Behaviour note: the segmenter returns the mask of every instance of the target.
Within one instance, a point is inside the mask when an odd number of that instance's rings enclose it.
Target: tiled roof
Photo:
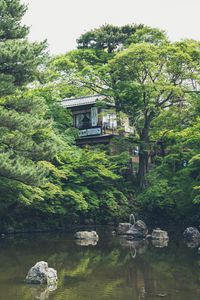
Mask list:
[[[79,106],[94,104],[99,100],[104,100],[105,98],[105,96],[99,95],[94,95],[92,96],[83,97],[75,98],[66,98],[61,101],[61,105],[64,107],[69,108]]]

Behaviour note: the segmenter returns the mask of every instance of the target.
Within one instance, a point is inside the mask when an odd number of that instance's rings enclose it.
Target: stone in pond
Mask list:
[[[52,268],[50,268],[48,267],[48,263],[43,261],[39,261],[41,262],[37,262],[29,271],[26,277],[25,282],[31,284],[45,284],[49,286],[52,286],[57,284],[57,271]]]
[[[144,238],[146,237],[148,233],[148,229],[146,225],[142,220],[138,220],[135,224],[130,227],[130,228],[126,233],[126,235],[134,239],[135,238],[137,239]]]
[[[99,238],[97,232],[95,231],[78,231],[80,232],[76,232],[74,236],[76,239],[85,240],[91,240],[98,241]]]
[[[54,287],[54,286],[57,282],[57,272],[56,270],[52,268],[48,268],[47,278],[47,282],[48,286],[50,286]]]
[[[155,240],[169,240],[169,239],[167,231],[162,230],[159,228],[155,229],[154,229],[152,233],[152,239]]]
[[[117,232],[119,235],[125,235],[128,230],[130,229],[131,225],[130,223],[119,223],[118,227]]]
[[[200,243],[200,233],[198,229],[194,227],[189,227],[183,232],[183,236],[185,240],[190,241],[199,241]]]

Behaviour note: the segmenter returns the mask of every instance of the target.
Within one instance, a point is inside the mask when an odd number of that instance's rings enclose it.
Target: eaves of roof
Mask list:
[[[103,101],[105,98],[105,96],[99,95],[93,95],[91,96],[82,97],[76,98],[66,98],[61,101],[61,105],[66,108],[70,108],[80,106],[88,105],[92,105],[96,103],[98,101]]]

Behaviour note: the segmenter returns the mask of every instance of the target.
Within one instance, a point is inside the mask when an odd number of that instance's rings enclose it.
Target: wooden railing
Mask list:
[[[88,136],[93,135],[95,135],[95,128],[96,130],[96,135],[113,134],[117,131],[114,127],[111,122],[106,123],[98,122],[97,126],[92,126],[91,123],[84,124],[84,125],[77,129],[81,130],[80,131],[80,137]],[[100,131],[99,129],[100,127]]]

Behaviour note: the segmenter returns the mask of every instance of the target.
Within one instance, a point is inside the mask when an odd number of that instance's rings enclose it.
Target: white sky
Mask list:
[[[154,27],[164,29],[167,33],[171,40],[178,40],[184,38],[191,38],[200,40],[200,0],[23,0],[21,1],[29,5],[29,9],[24,18],[24,23],[31,26],[30,35],[31,41],[40,41],[47,38],[51,54],[58,54],[63,53],[76,47],[76,39],[83,33],[89,30],[100,26],[106,23],[117,25],[124,25],[130,23],[140,23]]]

